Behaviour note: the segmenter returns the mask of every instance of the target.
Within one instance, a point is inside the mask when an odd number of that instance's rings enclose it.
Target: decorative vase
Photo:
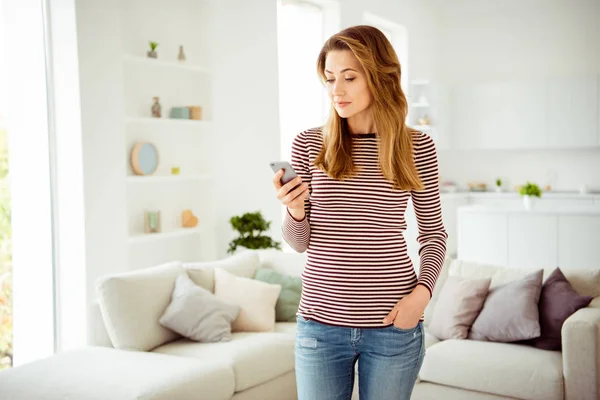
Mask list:
[[[526,210],[532,210],[534,207],[537,200],[536,196],[524,195],[523,198],[523,203],[525,207]]]
[[[501,191],[502,193],[502,187],[500,186],[496,186],[496,192],[500,193]]]
[[[178,61],[180,62],[184,62],[186,59],[185,54],[183,50],[183,46],[181,45],[179,46]]]
[[[161,110],[162,108],[159,102],[159,97],[153,97],[153,104],[151,108],[152,116],[153,117],[157,118],[161,118]]]
[[[148,58],[152,58],[156,59],[157,57],[157,52],[152,50],[148,50],[150,51],[147,51],[147,56]]]

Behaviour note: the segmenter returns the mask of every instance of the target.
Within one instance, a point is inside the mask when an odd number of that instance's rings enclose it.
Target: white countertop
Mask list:
[[[476,198],[504,198],[511,199],[520,197],[519,193],[514,191],[498,192],[493,191],[483,192],[460,191],[456,192],[446,192],[442,191],[440,195],[444,198],[465,198],[469,197]],[[591,193],[581,194],[575,191],[551,191],[542,193],[542,198],[564,199],[600,200],[600,193]]]
[[[513,214],[534,214],[538,215],[547,214],[555,215],[559,214],[570,215],[596,215],[600,216],[600,206],[578,207],[535,207],[531,210],[527,210],[524,206],[520,207],[497,207],[481,205],[469,205],[458,207],[458,213],[490,213]]]

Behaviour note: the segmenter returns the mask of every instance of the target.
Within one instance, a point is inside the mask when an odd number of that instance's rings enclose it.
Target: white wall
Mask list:
[[[214,166],[218,184],[217,192],[218,204],[218,251],[220,256],[224,256],[229,242],[234,236],[228,221],[230,217],[247,212],[262,211],[265,219],[272,221],[270,234],[276,240],[281,240],[281,208],[274,191],[271,180],[273,174],[268,163],[280,158],[280,135],[278,89],[277,16],[276,0],[247,1],[231,0],[213,2],[213,67],[214,71],[213,98],[215,128],[214,153]]]
[[[124,176],[126,169],[123,94],[121,59],[122,54],[120,12],[119,0],[111,0],[96,2],[77,0],[76,4],[80,83],[84,180],[86,253],[87,290],[88,306],[92,304],[95,298],[95,283],[99,277],[109,273],[127,270],[127,250],[126,189]],[[92,325],[89,334],[93,334],[95,329]],[[88,316],[89,324],[93,323]]]
[[[560,0],[508,0],[500,2],[472,0],[432,1],[437,14],[439,39],[440,78],[442,82],[449,85],[468,83],[494,82],[508,80],[525,80],[584,74],[600,74],[600,3],[596,0],[577,0],[568,2]],[[577,190],[583,183],[600,189],[600,150],[493,151],[489,150],[463,151],[441,149],[440,155],[441,178],[454,180],[463,185],[469,181],[476,180],[487,182],[491,185],[496,177],[504,177],[510,187],[532,180],[544,184],[552,182],[551,176],[555,175],[554,190]]]

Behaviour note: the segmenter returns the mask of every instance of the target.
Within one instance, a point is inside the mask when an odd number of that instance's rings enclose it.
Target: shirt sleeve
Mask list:
[[[419,175],[425,187],[424,189],[411,191],[412,200],[419,232],[417,239],[419,245],[420,267],[418,282],[429,290],[431,297],[446,256],[446,243],[448,236],[442,221],[442,212],[439,185],[438,170],[438,161],[434,141],[427,135],[420,132],[414,144],[415,161]]]
[[[308,198],[304,202],[305,218],[299,221],[293,218],[288,210],[287,210],[282,227],[282,235],[285,241],[296,251],[301,253],[307,250],[310,242],[310,199]],[[309,194],[312,193],[311,175],[309,165],[308,146],[306,132],[302,132],[296,136],[292,144],[291,161],[290,163],[296,172],[309,187]]]

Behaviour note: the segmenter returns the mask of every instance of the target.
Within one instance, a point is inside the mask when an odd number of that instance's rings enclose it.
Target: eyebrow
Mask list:
[[[348,71],[352,71],[357,72],[353,69],[351,68],[347,68],[339,72],[342,73]],[[332,74],[334,74],[331,71],[325,70],[325,72]]]

